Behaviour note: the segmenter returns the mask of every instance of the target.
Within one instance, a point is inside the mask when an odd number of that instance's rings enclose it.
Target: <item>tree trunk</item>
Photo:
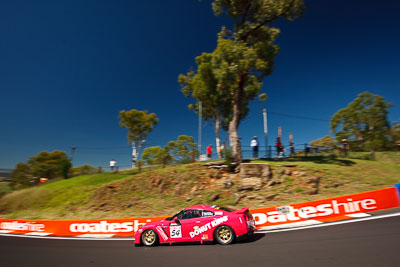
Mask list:
[[[132,140],[132,168],[133,170],[136,166],[137,156],[137,147],[134,140],[133,142]]]
[[[132,141],[132,169],[136,168],[136,164],[140,154],[140,151],[143,145],[144,145],[144,141]]]
[[[242,161],[242,157],[241,146],[238,134],[238,130],[237,128],[238,122],[234,115],[232,120],[229,124],[229,136],[231,152],[233,159],[235,162],[239,163]]]
[[[238,133],[238,129],[241,115],[242,99],[244,91],[244,83],[247,76],[246,72],[241,76],[237,90],[235,90],[233,100],[233,115],[232,119],[229,124],[229,137],[232,156],[236,163],[242,163],[242,156],[241,145]]]
[[[218,114],[215,122],[214,127],[214,128],[216,136],[216,150],[218,155],[218,159],[220,159],[222,158],[221,147],[220,132],[221,122],[221,118]]]

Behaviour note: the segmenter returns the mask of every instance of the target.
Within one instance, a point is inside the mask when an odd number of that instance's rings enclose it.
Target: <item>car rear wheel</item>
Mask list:
[[[235,234],[231,227],[223,225],[218,227],[217,228],[214,233],[214,240],[218,242],[219,244],[223,245],[227,245],[232,243],[235,239]]]
[[[142,244],[146,246],[153,246],[158,243],[158,236],[154,230],[149,229],[147,230],[146,230],[142,233],[141,238]]]

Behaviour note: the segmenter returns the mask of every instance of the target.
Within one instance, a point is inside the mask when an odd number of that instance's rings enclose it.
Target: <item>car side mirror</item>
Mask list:
[[[178,217],[174,217],[173,219],[175,223],[179,223],[179,221]]]

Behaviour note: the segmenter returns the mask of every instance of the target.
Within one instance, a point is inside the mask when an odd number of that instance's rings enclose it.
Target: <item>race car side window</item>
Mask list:
[[[182,213],[182,214],[181,218],[179,218],[179,216],[178,215],[178,219],[188,219],[196,218],[201,217],[201,212],[198,210],[184,210]],[[180,216],[181,214],[181,213],[179,214]]]
[[[202,210],[201,214],[203,218],[204,217],[207,217],[214,216],[214,213],[211,211]]]

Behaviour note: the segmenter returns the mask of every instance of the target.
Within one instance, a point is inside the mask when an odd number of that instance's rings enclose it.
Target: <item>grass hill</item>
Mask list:
[[[12,190],[8,185],[11,178],[12,170],[8,169],[0,169],[0,197],[7,193],[11,192]]]
[[[373,190],[388,187],[400,182],[400,153],[392,152],[376,153],[376,160],[365,160],[366,154],[353,154],[351,158],[312,157],[278,161],[268,161],[272,169],[271,181],[261,187],[241,188],[239,175],[207,168],[198,163],[155,169],[147,169],[139,174],[136,170],[122,171],[118,173],[105,173],[82,176],[64,180],[53,181],[31,188],[8,193],[0,199],[0,218],[39,219],[83,219],[116,218],[169,215],[189,205],[204,203],[212,203],[236,207],[249,206],[253,208],[289,204]]]

